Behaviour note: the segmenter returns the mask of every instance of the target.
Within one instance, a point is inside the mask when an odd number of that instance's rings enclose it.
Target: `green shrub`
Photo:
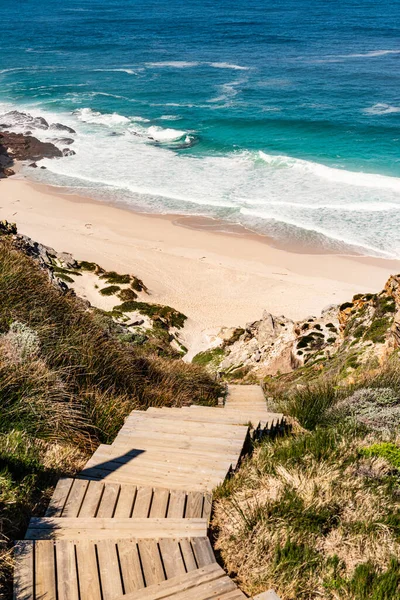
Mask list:
[[[216,362],[224,356],[224,352],[223,348],[218,347],[218,348],[211,349],[200,353],[193,357],[192,362],[196,364],[205,366],[208,365],[212,362]]]
[[[182,328],[187,318],[187,317],[178,311],[168,306],[164,306],[155,304],[151,304],[138,301],[127,301],[113,308],[116,311],[123,312],[133,312],[137,311],[152,318],[153,320],[165,323],[169,327],[173,327]]]
[[[384,343],[391,323],[390,319],[386,317],[382,317],[374,320],[366,332],[364,336],[364,340],[370,340],[375,343]]]
[[[363,454],[370,457],[371,456],[380,457],[385,459],[392,465],[398,469],[400,469],[400,447],[393,443],[385,442],[381,442],[368,447],[363,450]]]
[[[275,400],[277,407],[286,414],[295,417],[304,428],[312,430],[319,424],[323,423],[328,418],[329,412],[338,400],[335,382],[326,381],[313,385],[306,385],[300,389],[296,389],[289,394],[280,397]]]
[[[124,302],[128,302],[136,299],[137,298],[137,294],[132,290],[134,289],[127,288],[123,289],[122,289],[118,295],[120,299]]]
[[[110,284],[129,284],[131,280],[131,276],[127,274],[119,274],[114,271],[108,271],[110,272],[105,272],[100,275],[100,279],[104,279]]]
[[[100,288],[99,293],[105,296],[110,296],[115,294],[121,289],[120,287],[116,285],[112,285],[101,289]]]

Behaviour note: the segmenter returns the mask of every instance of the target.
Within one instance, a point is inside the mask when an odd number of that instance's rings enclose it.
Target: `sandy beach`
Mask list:
[[[39,185],[17,176],[0,182],[0,217],[16,223],[20,232],[60,251],[70,252],[78,259],[98,262],[104,268],[134,274],[144,280],[150,291],[149,301],[170,305],[186,314],[192,323],[193,335],[216,331],[222,326],[240,326],[260,318],[264,310],[296,319],[319,313],[327,305],[348,300],[356,293],[380,291],[391,273],[400,271],[400,261],[390,261],[365,257],[295,253],[272,247],[261,237],[243,232],[222,233],[214,230],[205,221],[191,217],[144,215],[86,198],[63,193],[58,188]]]

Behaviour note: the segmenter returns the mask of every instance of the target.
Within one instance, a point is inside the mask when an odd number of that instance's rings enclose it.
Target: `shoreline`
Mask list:
[[[236,327],[260,319],[264,310],[293,319],[301,319],[310,314],[318,314],[325,306],[350,300],[355,293],[380,292],[390,274],[400,271],[400,261],[349,255],[307,253],[277,248],[269,243],[268,238],[238,227],[236,231],[220,231],[218,222],[206,217],[196,217],[184,215],[157,215],[141,213],[83,196],[62,193],[57,187],[36,183],[18,175],[0,181],[1,199],[1,218],[16,223],[20,232],[28,235],[36,241],[73,254],[77,259],[97,262],[106,269],[132,273],[144,280],[150,291],[149,301],[172,306],[188,316],[198,334],[217,330],[223,326]]]

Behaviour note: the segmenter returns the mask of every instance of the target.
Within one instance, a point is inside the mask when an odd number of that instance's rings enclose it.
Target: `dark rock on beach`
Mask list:
[[[55,138],[53,141],[54,143],[66,146],[68,146],[74,143],[75,140],[71,138]]]
[[[37,161],[46,158],[63,157],[62,151],[53,144],[49,142],[42,142],[34,137],[21,134],[6,132],[0,132],[0,177],[5,177],[11,175],[9,169],[13,164],[15,160],[22,161],[28,160]]]
[[[54,130],[63,131],[73,134],[77,133],[76,132],[75,130],[68,126],[64,125],[60,123],[55,123],[50,125],[50,129]]]
[[[52,143],[48,142],[42,142],[34,137],[21,134],[5,132],[0,132],[0,145],[7,150],[5,151],[12,160],[40,160],[44,158],[52,158],[62,156],[62,151]]]
[[[64,157],[68,156],[72,156],[76,154],[76,152],[75,151],[70,149],[71,148],[65,148],[62,150],[62,154]]]

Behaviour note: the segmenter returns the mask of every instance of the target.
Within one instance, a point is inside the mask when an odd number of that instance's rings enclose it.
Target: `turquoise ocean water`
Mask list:
[[[400,258],[400,0],[383,3],[370,0],[241,0],[69,0],[63,3],[52,0],[0,0],[0,116],[13,108],[67,124],[76,130],[72,147],[77,155],[42,163],[48,170],[29,170],[32,176],[110,201],[123,202],[139,210],[207,215],[246,225],[282,241],[321,245],[341,252],[353,247],[365,254]],[[34,130],[40,139],[54,139],[55,131]],[[14,131],[22,129],[14,122]]]

